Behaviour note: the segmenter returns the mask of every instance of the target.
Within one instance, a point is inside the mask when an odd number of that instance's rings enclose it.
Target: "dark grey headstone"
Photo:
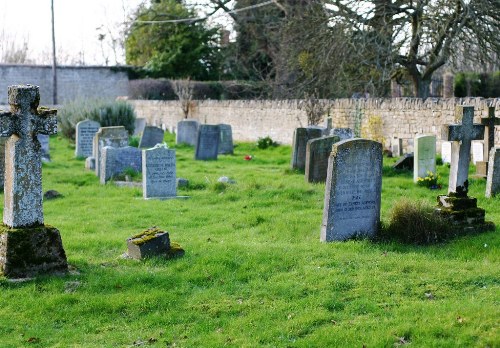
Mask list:
[[[142,153],[143,194],[144,199],[159,198],[176,197],[176,159],[175,150],[169,149],[164,146],[158,146],[154,148],[141,151]]]
[[[382,176],[382,144],[374,141],[363,139],[343,140],[333,145],[329,161],[327,183],[326,181],[323,221],[321,231],[321,241],[340,241],[356,237],[372,237],[377,233],[380,221],[380,211]]]
[[[146,126],[143,131],[139,146],[141,148],[151,148],[159,144],[163,143],[164,135],[164,130],[160,128],[153,126]]]
[[[49,135],[43,134],[37,134],[37,138],[40,143],[41,147],[41,155],[42,161],[46,162],[50,162],[50,156],[49,139]]]
[[[341,140],[338,136],[329,136],[310,140],[307,142],[306,151],[305,176],[305,181],[312,183],[323,182],[326,180],[328,167],[328,163],[333,144]]]
[[[5,161],[5,143],[7,140],[7,138],[1,137],[0,138],[0,189],[3,193],[4,185],[4,179]]]
[[[93,155],[93,139],[95,135],[98,131],[100,127],[100,123],[90,120],[85,120],[77,123],[76,128],[76,137],[75,141],[76,145],[75,154],[76,157],[81,157],[86,158]]]
[[[220,131],[219,126],[215,125],[200,125],[198,132],[198,139],[196,145],[195,160],[217,160],[219,142],[220,140]]]
[[[233,154],[233,143],[232,130],[231,125],[225,124],[218,124],[218,125],[220,129],[220,135],[219,148],[218,153],[221,154]]]
[[[114,176],[122,173],[127,169],[131,169],[141,173],[142,167],[142,152],[137,148],[129,146],[117,148],[107,146],[102,148],[101,162],[100,183],[103,184],[105,183]]]
[[[176,140],[176,144],[186,144],[194,146],[196,145],[197,138],[198,134],[199,123],[197,120],[187,119],[178,122],[177,127]]]
[[[295,129],[293,137],[292,152],[291,167],[292,169],[303,170],[305,169],[306,155],[306,149],[308,140],[319,138],[323,136],[324,128],[322,127],[308,127],[306,128],[299,128]]]
[[[354,138],[354,131],[350,128],[333,128],[332,130],[331,128],[329,135],[333,136],[337,136],[342,140],[340,141]]]
[[[393,166],[394,169],[403,170],[412,170],[413,172],[414,164],[414,155],[413,153],[410,153],[403,155]]]
[[[93,156],[95,159],[95,171],[97,176],[100,177],[101,153],[101,149],[106,146],[117,148],[122,147],[128,146],[128,133],[124,126],[116,126],[114,127],[101,127],[95,135],[93,142]]]

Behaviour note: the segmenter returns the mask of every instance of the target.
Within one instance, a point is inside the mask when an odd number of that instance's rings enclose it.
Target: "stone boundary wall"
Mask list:
[[[455,105],[473,105],[475,109],[475,122],[480,122],[479,118],[487,116],[487,106],[496,106],[496,117],[500,117],[500,98],[493,99],[473,98],[459,98],[443,99],[431,98],[424,100],[416,98],[404,98],[382,99],[373,98],[369,99],[338,99],[329,101],[331,107],[330,114],[332,118],[333,127],[349,127],[357,130],[362,136],[384,142],[385,147],[389,148],[394,138],[403,138],[404,148],[411,146],[413,137],[420,134],[435,134],[440,141],[442,124],[454,123]],[[302,101],[296,100],[270,101],[212,101],[208,101],[197,101],[190,118],[198,119],[201,123],[211,124],[226,123],[232,125],[233,137],[237,141],[255,141],[260,137],[270,136],[274,140],[284,144],[291,144],[294,128],[307,126],[307,116],[300,106]],[[161,101],[129,100],[134,106],[138,117],[145,118],[147,123],[175,131],[176,124],[184,117],[178,101]],[[496,127],[496,144],[500,144],[500,127]],[[438,140],[438,152],[441,146]]]
[[[62,103],[77,99],[86,98],[103,99],[107,98],[114,99],[120,96],[128,96],[129,84],[128,74],[124,71],[120,71],[119,68],[94,66],[57,66],[58,102]],[[48,105],[52,104],[52,66],[36,65],[0,64],[0,104],[8,104],[7,99],[7,88],[9,85],[24,84],[30,84],[40,86],[40,105]]]

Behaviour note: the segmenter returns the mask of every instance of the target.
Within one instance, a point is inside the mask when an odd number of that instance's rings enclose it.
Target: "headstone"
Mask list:
[[[482,142],[480,141],[472,141],[472,161],[475,166],[477,163],[478,162],[482,162],[484,159],[483,155],[484,153],[484,147]]]
[[[164,130],[160,128],[153,126],[146,126],[143,131],[139,146],[141,148],[151,148],[159,144],[163,143],[164,135]]]
[[[95,170],[96,174],[100,179],[101,152],[102,148],[106,146],[118,148],[128,146],[128,133],[124,126],[117,126],[113,127],[101,127],[95,135],[93,142],[93,156],[95,159]]]
[[[49,139],[49,135],[43,134],[37,134],[38,141],[40,142],[41,148],[41,158],[43,162],[50,162],[50,158]]]
[[[413,153],[409,153],[404,155],[398,160],[396,162],[392,167],[393,169],[402,170],[411,170],[411,172],[414,168],[414,155]]]
[[[355,237],[372,237],[377,233],[380,221],[380,211],[382,176],[382,144],[374,141],[363,139],[353,139],[342,141],[334,144],[329,160],[327,182],[326,180],[325,196],[321,237],[321,241],[340,241]]]
[[[443,126],[442,133],[443,140],[452,141],[452,149],[448,195],[441,195],[437,197],[438,203],[437,212],[453,226],[453,231],[457,234],[468,232],[478,232],[495,229],[494,223],[485,221],[485,210],[477,207],[477,199],[468,196],[468,174],[471,150],[471,142],[474,140],[482,139],[484,134],[484,125],[473,124],[474,111],[474,107],[470,106],[458,106],[456,110],[456,121],[462,121],[461,124],[456,124]]]
[[[233,154],[234,150],[233,147],[233,143],[232,130],[231,125],[225,124],[218,124],[218,125],[220,129],[220,134],[219,149],[218,153],[221,154]]]
[[[332,130],[331,128],[329,135],[333,136],[337,136],[342,140],[340,141],[354,138],[354,131],[350,128],[333,128]]]
[[[186,119],[178,122],[177,127],[176,140],[176,144],[186,144],[196,146],[196,143],[198,134],[199,122],[196,120],[190,119]]]
[[[436,136],[432,135],[421,135],[414,138],[414,182],[417,182],[418,178],[424,178],[429,175],[428,172],[436,174]]]
[[[96,160],[95,162],[95,157],[91,156],[90,156],[86,158],[85,163],[85,167],[87,170],[91,170],[95,171],[95,166]]]
[[[77,123],[76,128],[76,136],[75,143],[76,141],[75,157],[81,157],[86,158],[92,156],[93,144],[93,138],[100,128],[100,124],[98,122],[90,120],[84,120]]]
[[[393,157],[399,157],[403,156],[403,139],[399,138],[393,138],[391,146],[391,150]]]
[[[126,256],[135,259],[143,259],[149,257],[158,256],[170,258],[184,255],[184,250],[176,243],[170,241],[169,232],[163,231],[156,227],[152,227],[126,240],[128,249]]]
[[[5,162],[5,144],[7,140],[5,137],[0,137],[0,191],[3,192],[4,186],[4,180]],[[0,114],[1,116],[2,112],[0,109]]]
[[[102,147],[100,179],[100,183],[104,184],[113,177],[123,173],[126,169],[131,169],[137,172],[141,172],[142,168],[142,156],[141,151],[137,148],[129,146],[117,148],[109,146]]]
[[[146,119],[144,118],[136,118],[135,121],[135,126],[133,135],[136,136],[142,134],[146,126]]]
[[[305,170],[306,152],[307,142],[312,139],[320,138],[323,134],[323,128],[317,127],[309,127],[307,128],[296,128],[294,132],[293,138],[292,153],[291,168],[299,170]]]
[[[0,136],[8,138],[5,147],[5,161],[3,226],[0,227],[0,273],[8,277],[28,277],[42,273],[67,272],[67,262],[59,231],[55,227],[44,226],[42,188],[41,146],[36,135],[39,133],[48,135],[57,133],[57,111],[43,108],[37,109],[40,97],[38,86],[23,85],[19,86],[9,86],[8,93],[10,112],[0,112]]]
[[[452,143],[448,141],[443,141],[441,147],[441,155],[443,163],[451,163],[451,149]]]
[[[500,147],[493,147],[490,152],[488,168],[489,167],[486,185],[486,197],[490,198],[500,193]]]
[[[198,138],[196,143],[195,160],[217,160],[218,150],[220,138],[220,133],[219,126],[215,125],[200,125],[198,131]]]
[[[491,149],[494,147],[495,137],[495,126],[500,126],[500,118],[495,118],[495,107],[488,107],[488,117],[484,118],[481,118],[481,124],[485,125],[485,131],[483,153],[483,161],[476,161],[476,175],[482,177],[487,177],[489,157]]]
[[[323,182],[326,180],[328,168],[328,162],[330,154],[331,153],[333,144],[341,140],[338,136],[329,136],[310,140],[307,142],[306,149],[305,178],[306,182],[314,183]]]
[[[142,151],[142,164],[143,186],[143,195],[144,199],[159,198],[175,198],[177,193],[176,190],[176,157],[175,150],[169,149],[163,145],[158,145],[156,147]]]

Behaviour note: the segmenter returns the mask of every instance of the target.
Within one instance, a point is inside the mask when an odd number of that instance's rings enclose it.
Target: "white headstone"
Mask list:
[[[483,145],[482,141],[472,141],[472,161],[474,164],[474,165],[479,161],[484,161],[484,156],[483,158],[484,152],[484,148],[483,150],[484,145]]]
[[[176,159],[175,150],[169,149],[164,146],[160,145],[151,149],[143,150],[142,155],[143,194],[144,199],[157,198],[172,198],[176,197]]]
[[[418,177],[423,178],[429,175],[428,172],[435,174],[436,172],[436,136],[432,135],[423,135],[415,137],[414,143],[414,182],[417,182]]]
[[[452,143],[448,141],[443,141],[441,147],[441,155],[443,163],[451,163],[451,145]]]

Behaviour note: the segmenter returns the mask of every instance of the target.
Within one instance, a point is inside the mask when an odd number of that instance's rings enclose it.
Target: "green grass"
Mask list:
[[[146,201],[138,188],[118,188],[111,184],[101,186],[93,173],[85,171],[83,160],[73,159],[74,147],[65,140],[53,136],[50,141],[52,162],[43,165],[43,190],[58,190],[65,197],[44,202],[45,222],[60,229],[69,262],[78,272],[64,277],[42,277],[24,283],[13,283],[0,278],[0,347],[125,347],[142,344],[157,347],[375,347],[411,346],[416,347],[499,347],[500,343],[498,328],[499,308],[499,231],[461,237],[444,244],[424,247],[394,243],[376,243],[364,240],[322,244],[319,240],[324,194],[324,184],[307,184],[302,175],[289,170],[290,147],[282,146],[259,150],[255,144],[237,144],[234,156],[220,156],[218,161],[193,161],[193,147],[177,147],[177,176],[190,179],[190,188],[179,190],[178,194],[191,196],[189,200]],[[185,257],[171,260],[151,259],[142,262],[122,259],[127,238],[151,226],[157,226],[169,232],[171,240],[179,242],[186,251]],[[437,194],[446,193],[446,184],[440,192],[413,185],[411,172],[394,172],[390,167],[394,160],[385,158],[382,197],[382,217],[385,221],[394,202],[403,197],[435,201]],[[500,198],[486,200],[484,180],[471,180],[471,193],[487,211],[487,219],[500,224]],[[238,182],[233,185],[216,184],[219,176],[228,176]],[[442,185],[447,183],[448,167],[438,166]],[[173,136],[166,135],[167,144],[173,144]],[[245,154],[253,155],[254,160],[244,161]]]

